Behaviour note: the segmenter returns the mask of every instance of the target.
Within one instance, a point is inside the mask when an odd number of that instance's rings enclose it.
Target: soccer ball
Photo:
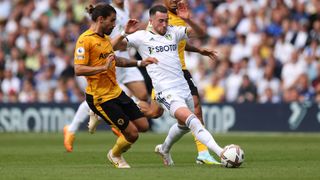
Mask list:
[[[230,144],[232,145],[227,145],[224,149],[221,156],[221,162],[224,167],[231,168],[236,168],[240,166],[244,161],[244,151],[238,145]]]

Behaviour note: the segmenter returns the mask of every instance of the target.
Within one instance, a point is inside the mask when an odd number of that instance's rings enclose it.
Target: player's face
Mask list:
[[[156,13],[151,19],[151,23],[153,28],[158,34],[163,35],[166,33],[168,24],[168,17],[167,13],[156,12]]]
[[[178,2],[182,1],[180,0],[164,0],[164,3],[167,8],[172,12],[176,12]]]
[[[101,25],[103,33],[107,35],[110,35],[115,26],[116,20],[116,15],[117,14],[113,13],[111,15],[107,17],[102,20],[102,24]]]

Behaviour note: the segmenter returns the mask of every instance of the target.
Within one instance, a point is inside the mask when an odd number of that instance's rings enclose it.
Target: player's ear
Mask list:
[[[101,16],[100,15],[97,19],[97,22],[102,23],[103,23],[104,18]]]

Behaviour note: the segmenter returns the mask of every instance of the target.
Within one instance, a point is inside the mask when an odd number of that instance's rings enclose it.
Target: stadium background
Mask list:
[[[261,0],[215,1],[193,0],[188,2],[194,17],[207,32],[207,38],[193,40],[189,42],[195,46],[212,48],[217,51],[218,59],[214,61],[195,53],[186,53],[187,66],[193,76],[194,81],[198,87],[203,104],[209,110],[204,112],[210,129],[220,132],[225,132],[229,130],[304,131],[318,131],[320,122],[319,109],[317,104],[320,100],[320,66],[319,62],[320,52],[320,2],[315,0]],[[72,119],[72,114],[59,113],[55,115],[52,110],[50,115],[45,116],[40,108],[44,104],[49,107],[69,112],[68,107],[75,109],[78,103],[84,101],[84,94],[80,83],[74,78],[73,63],[73,53],[76,40],[79,34],[88,28],[89,21],[84,12],[85,5],[99,1],[74,0],[70,1],[38,0],[1,0],[0,5],[0,111],[1,118],[0,131],[20,131],[19,124],[27,124],[29,131],[58,131]],[[131,0],[130,5],[132,18],[138,19],[143,23],[148,21],[148,9],[151,5],[162,1],[139,1]],[[166,117],[153,122],[153,130],[159,132],[165,132],[172,121]],[[271,128],[259,128],[259,123],[267,120],[272,124]],[[307,126],[308,128],[290,127],[290,122]],[[146,77],[148,86],[150,91],[150,83],[144,70],[141,69]],[[252,128],[246,125],[251,122],[258,123]],[[275,127],[282,123],[287,123],[283,128]],[[56,123],[47,123],[42,119],[48,119]],[[251,106],[255,107],[257,111],[251,111]],[[238,127],[239,123],[248,128]],[[35,111],[28,114],[30,108]]]

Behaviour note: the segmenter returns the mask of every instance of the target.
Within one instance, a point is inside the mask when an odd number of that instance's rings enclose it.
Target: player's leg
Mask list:
[[[174,161],[173,161],[169,151],[174,143],[178,141],[183,135],[189,132],[189,129],[184,125],[179,125],[178,123],[174,123],[169,130],[168,134],[163,144],[160,144],[155,147],[155,152],[159,154],[162,158],[163,162],[164,165],[169,166],[174,165]]]
[[[193,99],[194,103],[194,113],[198,119],[199,119],[202,124],[203,125],[204,125],[204,121],[203,121],[201,104],[199,95],[198,90],[194,83],[191,75],[189,71],[187,70],[183,70],[185,79],[187,80]],[[191,135],[193,135],[196,146],[197,147],[198,155],[196,159],[196,163],[201,164],[219,164],[217,165],[221,164],[211,156],[208,150],[208,148],[197,139],[194,134]]]
[[[71,123],[71,124],[65,126],[64,129],[64,145],[67,152],[72,152],[73,148],[73,144],[75,139],[75,134],[76,132],[79,128],[80,124],[84,122],[86,118],[88,118],[89,107],[86,101],[83,101],[78,108],[76,113]]]
[[[135,104],[131,98],[124,96],[120,96],[120,102],[122,109],[125,114],[130,120],[130,124],[134,124],[134,127],[137,129],[134,131],[145,132],[149,129],[149,124],[147,120],[140,111],[136,104]],[[112,150],[112,154],[117,155],[116,153],[118,152],[122,149],[115,146]],[[120,132],[124,135],[118,137],[119,140],[123,139],[123,136],[125,137],[126,137],[126,131],[122,131]],[[126,151],[128,149],[123,148],[122,150]]]
[[[188,132],[189,132],[189,128],[187,127],[186,127],[184,123],[178,123],[180,122],[173,124],[170,128],[167,136],[163,144],[160,144],[155,147],[155,152],[161,156],[163,163],[165,166],[169,166],[174,165],[174,163],[170,154],[170,150],[174,143],[178,141],[182,136]],[[157,100],[166,111],[170,112],[171,115],[171,109],[176,109],[172,105],[176,104],[173,102],[182,102],[182,104],[185,104],[183,99],[180,98],[179,95],[173,93],[169,90],[170,91],[161,92],[156,95]]]
[[[139,107],[142,113],[148,118],[157,118],[161,116],[162,116],[162,115],[164,111],[162,107],[154,100],[152,99],[150,103],[144,101],[140,101],[138,104]]]
[[[107,122],[107,123],[117,127],[121,132],[123,136],[119,136],[115,144],[109,152],[107,156],[109,160],[115,167],[120,168],[131,168],[124,159],[122,154],[128,150],[131,146],[138,138],[138,130],[136,126],[130,121],[130,115],[126,114],[124,108],[124,104],[128,106],[132,111],[139,111],[137,112],[131,112],[132,114],[136,114],[138,119],[144,116],[142,114],[136,106],[132,107],[132,104],[135,105],[133,101],[123,92],[116,98],[97,105],[94,104],[92,96],[87,95],[87,101],[90,107],[93,111]]]
[[[201,123],[199,119],[194,115],[193,111],[193,107],[194,103],[191,95],[185,97],[186,101],[185,99],[178,97],[184,93],[182,92],[167,92],[157,95],[157,100],[162,103],[163,107],[169,110],[171,116],[175,117],[180,125],[184,125],[188,127],[191,131],[201,143],[206,145],[209,149],[213,151],[219,156],[221,155],[222,149],[215,141],[212,136],[204,127]],[[172,128],[169,132],[167,137],[165,141],[161,146],[161,150],[163,150],[162,156],[168,156],[170,149],[175,142],[183,136],[183,132],[177,128]],[[165,97],[174,97],[170,100]],[[163,159],[164,163],[165,161],[164,157]]]
[[[204,127],[201,123],[200,121],[195,115],[188,107],[184,107],[178,104],[176,105],[172,105],[178,107],[177,109],[173,109],[174,113],[174,115],[178,120],[181,123],[185,123],[185,124],[191,131],[200,142],[208,147],[208,148],[216,153],[216,155],[220,157],[221,153],[223,150],[216,142],[212,136]]]
[[[127,82],[125,85],[131,92],[133,96],[137,98],[140,101],[144,101],[148,102],[148,100],[149,100],[147,91],[146,86],[144,80],[139,80],[141,81],[135,81]]]

